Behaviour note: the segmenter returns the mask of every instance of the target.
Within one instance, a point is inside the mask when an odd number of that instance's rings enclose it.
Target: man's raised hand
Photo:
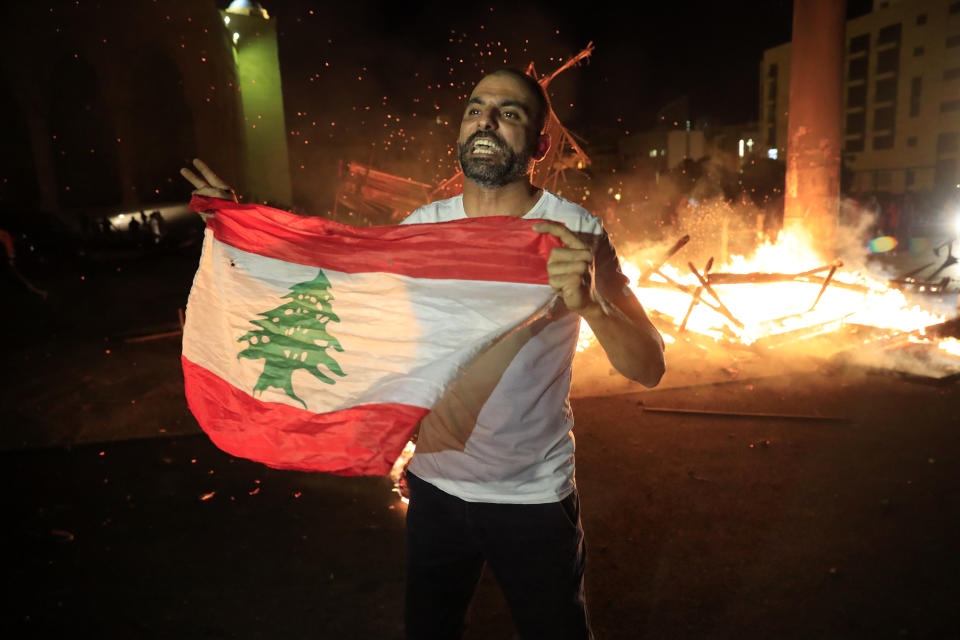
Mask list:
[[[592,293],[593,281],[593,253],[589,247],[567,228],[559,224],[545,222],[536,224],[531,228],[535,231],[555,236],[563,242],[564,246],[552,249],[547,264],[547,268],[550,286],[561,295],[567,308],[578,313],[593,303]]]
[[[182,176],[192,184],[195,188],[190,195],[197,195],[228,200],[238,202],[236,195],[233,189],[220,178],[200,159],[193,159],[193,165],[201,173],[200,177],[189,168],[182,168],[180,172]]]

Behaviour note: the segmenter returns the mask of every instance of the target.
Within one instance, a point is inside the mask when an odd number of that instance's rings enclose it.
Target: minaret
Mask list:
[[[220,12],[232,43],[242,113],[241,122],[245,143],[243,193],[247,202],[269,201],[287,206],[292,205],[292,192],[278,51],[276,23],[259,3],[246,0],[234,0],[227,9]]]

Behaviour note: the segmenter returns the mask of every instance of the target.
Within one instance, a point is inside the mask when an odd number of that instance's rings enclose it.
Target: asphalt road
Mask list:
[[[587,587],[592,617],[599,638],[943,638],[960,636],[959,587],[960,481],[957,386],[923,385],[890,377],[835,371],[577,400],[578,471],[589,550]],[[202,435],[181,435],[0,453],[4,477],[4,637],[201,638],[402,638],[403,508],[385,478],[348,478],[274,470],[221,453]],[[512,637],[511,620],[492,578],[485,576],[471,613],[470,639]],[[645,406],[804,413],[849,419],[849,423],[682,416],[645,412]]]

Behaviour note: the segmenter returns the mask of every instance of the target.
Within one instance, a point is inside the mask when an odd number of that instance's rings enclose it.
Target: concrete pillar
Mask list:
[[[825,259],[832,259],[835,250],[840,188],[843,103],[842,102],[846,0],[794,0],[794,12],[789,103],[784,231],[801,228],[813,237]]]
[[[228,10],[220,12],[234,40],[234,51],[244,134],[246,167],[244,173],[244,187],[248,202],[270,201],[288,207],[292,201],[292,189],[278,52],[276,21],[256,9]]]

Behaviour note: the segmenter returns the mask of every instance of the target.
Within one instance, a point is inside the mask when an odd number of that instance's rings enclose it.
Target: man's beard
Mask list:
[[[510,148],[500,136],[492,133],[476,132],[463,143],[458,143],[458,153],[460,165],[465,177],[472,180],[481,187],[490,188],[500,187],[513,182],[526,179],[529,173],[532,157],[532,150],[527,149],[517,152]],[[487,138],[498,145],[501,158],[497,158],[496,154],[489,156],[467,156],[477,138]]]

